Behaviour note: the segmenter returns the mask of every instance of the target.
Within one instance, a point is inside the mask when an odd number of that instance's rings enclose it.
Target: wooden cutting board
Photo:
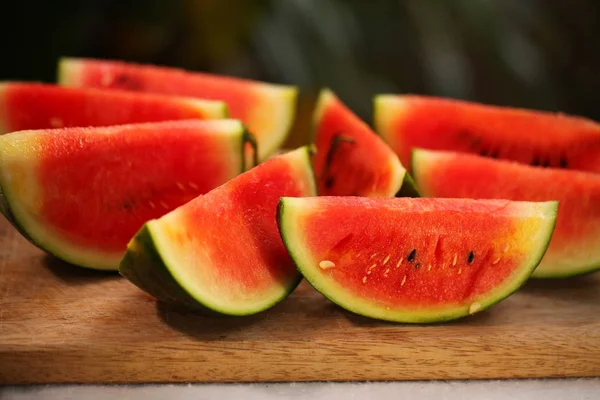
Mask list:
[[[391,380],[600,376],[600,274],[563,281],[531,282],[518,293],[490,310],[456,322],[429,326],[392,324],[374,321],[345,312],[303,284],[284,302],[263,314],[245,318],[208,318],[158,303],[117,275],[90,271],[68,265],[48,256],[28,243],[2,219],[0,223],[0,384],[63,382],[86,383],[129,382],[212,382],[350,380]]]

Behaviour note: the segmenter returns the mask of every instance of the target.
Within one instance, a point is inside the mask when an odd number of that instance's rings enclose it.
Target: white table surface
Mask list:
[[[401,400],[405,399],[426,400],[465,400],[470,399],[493,400],[600,400],[600,378],[588,379],[509,380],[495,381],[442,381],[408,382],[325,383],[238,384],[177,384],[145,385],[56,385],[10,386],[0,388],[0,400],[24,400],[28,399],[63,400],[117,399],[124,400],[183,400],[192,399],[196,400],[213,399],[223,400],[236,399],[260,400],[283,399],[340,400],[352,399]]]

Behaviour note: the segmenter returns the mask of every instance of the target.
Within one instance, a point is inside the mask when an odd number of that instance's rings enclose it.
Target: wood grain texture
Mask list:
[[[599,274],[563,281],[531,282],[518,293],[486,312],[455,322],[430,326],[392,324],[374,321],[344,312],[303,283],[288,300],[263,314],[244,318],[207,318],[157,302],[117,275],[84,270],[61,262],[36,249],[11,228],[5,220],[0,220],[0,383],[210,382],[459,379],[600,376],[600,278]]]

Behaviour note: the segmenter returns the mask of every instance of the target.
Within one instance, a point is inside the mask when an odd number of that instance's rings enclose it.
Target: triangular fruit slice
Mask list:
[[[279,208],[279,226],[285,245],[304,277],[322,294],[347,310],[372,318],[401,322],[436,322],[458,318],[483,310],[510,295],[524,283],[541,260],[552,234],[556,215],[556,202],[535,203],[492,200],[335,197],[319,197],[311,199],[282,198]]]
[[[11,82],[0,83],[0,134],[20,130],[113,125],[171,120],[192,119],[218,119],[227,117],[227,106],[223,102],[147,94],[137,94],[125,91],[114,91],[97,89],[67,88],[50,84]]]
[[[402,191],[401,195],[417,195],[411,179],[395,153],[359,118],[349,110],[330,90],[323,90],[320,95],[314,116],[316,153],[312,156],[315,170],[319,195],[393,197]]]
[[[63,58],[59,65],[59,82],[64,85],[86,87],[114,88],[174,95],[181,95],[225,101],[229,108],[231,118],[242,120],[257,140],[260,160],[264,160],[281,146],[293,124],[295,113],[297,92],[295,87],[271,84],[255,81],[157,66],[137,64],[105,60]]]
[[[205,312],[232,315],[249,315],[265,310],[285,298],[299,283],[300,277],[280,238],[276,221],[277,204],[281,196],[315,196],[316,190],[308,151],[306,147],[270,159],[205,195],[193,200],[159,219],[148,222],[128,245],[128,250],[120,266],[120,273],[140,288],[159,299],[184,304]]]
[[[14,132],[0,136],[0,185],[5,204],[0,209],[17,228],[36,245],[61,259],[80,266],[98,269],[117,269],[128,242],[147,220],[161,216],[201,194],[209,191],[241,173],[244,165],[242,157],[246,133],[243,125],[237,120],[185,120],[91,128],[70,128],[47,130]]]
[[[535,166],[552,167],[600,172],[600,124],[584,118],[531,110],[485,105],[471,102],[423,96],[408,96],[380,95],[375,97],[375,111],[374,116],[376,130],[399,156],[404,165],[409,166],[411,149],[418,148],[473,153],[494,158],[507,159]]]
[[[526,201],[537,201],[558,200],[559,206],[556,227],[550,246],[538,268],[534,272],[533,277],[542,278],[555,278],[576,275],[600,269],[600,175],[587,172],[534,167],[508,161],[497,160],[461,153],[415,150],[413,154],[412,166],[415,178],[424,196],[435,197],[506,199]]]

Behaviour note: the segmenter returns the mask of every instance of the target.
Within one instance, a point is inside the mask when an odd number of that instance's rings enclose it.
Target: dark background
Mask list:
[[[3,0],[1,7],[0,39],[4,55],[0,63],[0,80],[55,80],[56,60],[62,55],[119,59],[168,65],[270,81],[300,85],[299,118],[288,145],[305,142],[315,95],[320,87],[329,86],[362,117],[370,122],[372,94],[383,92],[434,94],[489,103],[559,111],[600,119],[600,2],[596,0],[334,0],[169,0]]]

